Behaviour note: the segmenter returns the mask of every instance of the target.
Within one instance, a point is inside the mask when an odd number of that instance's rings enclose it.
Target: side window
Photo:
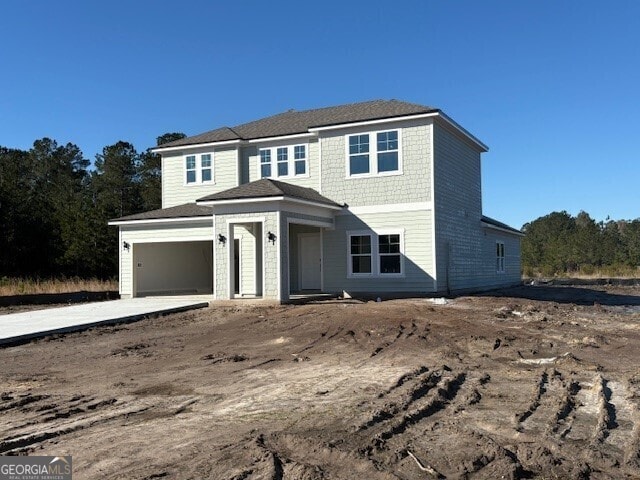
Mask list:
[[[497,273],[505,273],[505,247],[504,242],[496,242],[496,269]]]
[[[261,178],[266,178],[271,177],[271,151],[268,149],[260,150],[260,160],[261,174]]]
[[[195,183],[197,179],[196,160],[196,155],[190,155],[185,158],[186,179],[186,183],[189,184]]]
[[[350,273],[355,274],[372,274],[372,248],[371,235],[350,235]]]

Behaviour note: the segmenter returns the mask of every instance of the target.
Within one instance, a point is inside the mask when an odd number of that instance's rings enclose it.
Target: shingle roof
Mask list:
[[[200,205],[193,203],[190,203],[167,208],[154,210],[126,216],[111,220],[113,222],[160,219],[182,218],[211,216],[214,213],[212,207]]]
[[[261,179],[256,181],[245,184],[198,199],[197,202],[203,202],[257,198],[280,197],[286,197],[304,200],[336,207],[342,207],[339,204],[323,196],[313,189],[302,187],[279,181],[270,179]]]
[[[197,135],[163,144],[161,148],[231,140],[246,140],[303,133],[307,132],[310,128],[397,117],[416,114],[438,112],[437,108],[395,100],[376,100],[302,111],[291,110],[230,128],[224,127]]]
[[[522,231],[521,231],[510,226],[506,224],[489,217],[483,215],[481,218],[481,221],[500,228],[511,231],[518,234],[523,235]]]

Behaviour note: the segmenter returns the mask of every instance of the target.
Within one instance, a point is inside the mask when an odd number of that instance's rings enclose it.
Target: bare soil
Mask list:
[[[0,350],[0,455],[73,455],[74,479],[313,479],[536,478],[605,479],[640,478],[640,287],[540,287],[530,286],[478,296],[459,297],[442,306],[423,299],[376,302],[328,301],[298,306],[247,306],[217,307],[44,339]]]

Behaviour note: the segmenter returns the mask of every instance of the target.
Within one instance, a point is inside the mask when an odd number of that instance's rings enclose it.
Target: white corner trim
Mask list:
[[[336,215],[347,215],[352,214],[356,215],[363,214],[386,213],[402,213],[410,211],[433,210],[433,203],[429,201],[424,202],[420,202],[402,203],[390,204],[372,205],[343,208],[340,212],[336,213]]]
[[[281,256],[282,235],[281,218],[281,212],[277,210],[276,215],[276,226],[277,234],[276,243],[275,248],[276,246],[277,265],[276,269],[277,285],[277,300],[282,302],[282,270],[283,268]],[[289,276],[290,274],[290,269],[288,264],[287,266]],[[289,242],[289,232],[287,232],[287,239]],[[263,232],[263,242],[265,237]],[[289,296],[287,293],[287,300]],[[288,251],[288,244],[287,249]]]
[[[113,226],[130,226],[150,224],[177,223],[200,222],[204,223],[209,221],[213,222],[212,216],[199,216],[197,217],[188,217],[168,218],[150,219],[132,220],[112,221],[108,222],[108,225]]]
[[[431,207],[431,240],[432,262],[432,272],[433,284],[432,291],[437,293],[437,278],[438,274],[437,269],[437,243],[436,230],[435,191],[435,144],[434,140],[435,130],[432,123],[428,129],[430,133],[430,147],[429,151],[430,173],[430,183]]]

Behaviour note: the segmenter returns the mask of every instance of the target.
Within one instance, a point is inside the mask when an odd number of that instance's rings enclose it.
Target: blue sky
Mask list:
[[[517,226],[553,211],[566,210],[575,215],[583,208],[598,220],[640,218],[640,2],[633,0],[597,1],[486,1],[470,0],[278,2],[274,1],[118,1],[36,1],[3,3],[0,38],[0,145],[26,149],[43,136],[77,144],[89,159],[117,140],[131,141],[139,151],[154,145],[156,136],[177,130],[192,135],[224,125],[234,125],[293,108],[305,109],[379,98],[393,98],[439,107],[491,147],[483,157],[483,206],[485,214]]]

